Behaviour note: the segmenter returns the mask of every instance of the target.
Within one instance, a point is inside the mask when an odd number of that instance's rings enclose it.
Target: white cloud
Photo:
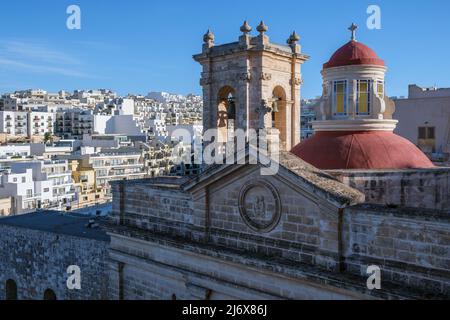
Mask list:
[[[9,72],[22,71],[34,73],[53,74],[75,77],[90,78],[91,76],[79,70],[82,65],[81,61],[70,55],[60,50],[56,50],[43,43],[39,43],[35,41],[4,41],[0,42],[0,67],[7,68]]]
[[[62,64],[80,64],[79,60],[66,53],[49,48],[43,44],[30,42],[16,41],[7,41],[2,43],[2,48],[6,53],[37,61],[43,61],[51,63]]]
[[[32,72],[43,73],[51,73],[63,75],[67,76],[80,77],[89,77],[87,74],[74,70],[66,68],[60,67],[48,66],[42,65],[30,64],[19,61],[4,58],[0,57],[0,66],[8,67],[10,68],[19,69]]]

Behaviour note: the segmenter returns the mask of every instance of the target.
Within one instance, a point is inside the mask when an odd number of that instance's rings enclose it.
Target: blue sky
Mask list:
[[[274,42],[283,43],[294,29],[301,37],[302,51],[312,57],[304,66],[303,73],[305,82],[302,94],[306,99],[321,94],[321,67],[335,50],[349,40],[348,27],[352,21],[359,25],[358,40],[372,47],[386,62],[389,68],[387,87],[389,95],[407,95],[407,84],[414,83],[425,86],[450,87],[450,40],[450,0],[421,1],[417,0],[389,0],[383,1],[347,0],[343,1],[323,0],[308,1],[298,0],[219,1],[193,0],[148,1],[144,0],[78,0],[17,0],[2,2],[0,21],[0,93],[29,88],[41,88],[49,91],[98,88],[110,88],[122,94],[155,91],[166,91],[180,93],[200,93],[199,81],[200,67],[192,59],[192,55],[201,51],[202,37],[208,27],[215,33],[217,44],[235,41],[240,34],[239,29],[244,19],[248,20],[254,29],[262,18],[270,28],[268,34]],[[369,30],[365,27],[367,18],[366,8],[371,4],[378,4],[382,11],[382,30]],[[81,7],[82,30],[68,30],[66,26],[66,8],[73,3]]]

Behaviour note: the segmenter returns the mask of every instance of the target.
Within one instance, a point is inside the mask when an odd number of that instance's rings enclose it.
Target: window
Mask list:
[[[368,115],[370,114],[370,110],[371,104],[370,106],[371,94],[371,81],[369,80],[358,80],[357,85],[357,101],[356,114],[359,115]]]
[[[18,298],[17,289],[17,285],[15,281],[10,279],[6,281],[5,289],[6,293],[6,300],[17,300]]]
[[[435,139],[435,127],[428,127],[427,130],[427,138],[430,139]]]
[[[418,130],[418,139],[423,140],[434,140],[435,138],[435,127],[419,127]]]
[[[22,177],[22,181],[21,179],[22,183],[24,183],[26,182],[26,177]]]
[[[383,98],[384,96],[384,81],[378,80],[377,83],[377,93],[380,98]]]
[[[341,81],[335,81],[334,84],[334,114],[337,115],[346,115],[347,113],[347,82],[348,81],[345,80]]]

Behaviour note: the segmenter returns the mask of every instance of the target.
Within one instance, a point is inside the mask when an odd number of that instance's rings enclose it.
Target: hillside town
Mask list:
[[[201,131],[202,97],[194,95],[178,95],[161,92],[150,92],[147,96],[133,95],[121,97],[108,89],[53,93],[42,90],[29,90],[3,94],[0,99],[0,216],[16,215],[33,211],[37,209],[45,209],[69,211],[111,202],[110,181],[126,179],[136,179],[166,175],[196,175],[199,171],[199,166],[194,164],[176,163],[173,158],[175,148],[187,143],[175,138],[172,134],[177,127],[192,131]]]

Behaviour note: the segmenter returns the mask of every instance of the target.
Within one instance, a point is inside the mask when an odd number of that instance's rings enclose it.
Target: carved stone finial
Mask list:
[[[210,42],[214,42],[215,38],[213,33],[212,33],[210,29],[208,29],[208,30],[203,37],[204,42],[206,43]]]
[[[294,31],[293,32],[288,39],[287,42],[290,45],[294,45],[300,40],[300,36]]]
[[[263,21],[261,21],[257,28],[257,31],[261,34],[263,34],[268,31],[268,28]]]
[[[251,32],[252,30],[252,28],[248,23],[246,19],[243,24],[240,28],[240,30],[242,33],[246,35],[247,34]]]

